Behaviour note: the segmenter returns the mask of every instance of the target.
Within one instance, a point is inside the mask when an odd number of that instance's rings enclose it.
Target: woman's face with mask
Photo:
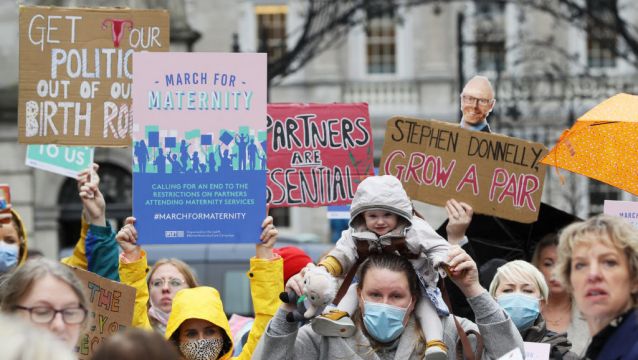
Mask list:
[[[534,324],[540,312],[541,294],[540,290],[537,285],[533,283],[532,279],[527,280],[523,279],[509,279],[504,277],[498,286],[495,293],[495,297],[500,306],[509,314],[517,328],[522,332]]]
[[[222,329],[206,320],[198,319],[188,319],[182,323],[179,329],[179,338],[178,336],[179,349],[186,359],[191,360],[209,360],[218,358],[223,347],[224,338]]]
[[[18,233],[13,223],[0,224],[0,273],[8,272],[16,266],[19,260],[19,253],[21,240],[18,235]]]
[[[359,305],[366,331],[376,341],[382,343],[389,343],[399,337],[403,332],[406,324],[414,307],[415,300],[411,293],[407,277],[404,273],[380,268],[373,268],[368,270],[359,293]]]

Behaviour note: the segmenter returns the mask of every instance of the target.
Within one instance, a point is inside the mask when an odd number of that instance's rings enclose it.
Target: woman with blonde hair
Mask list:
[[[550,359],[577,359],[577,355],[570,351],[571,345],[565,333],[557,333],[548,329],[540,311],[541,305],[547,302],[549,294],[549,290],[542,273],[530,263],[520,260],[513,260],[499,267],[489,287],[490,293],[510,316],[521,334],[524,341],[530,342],[547,343],[551,345],[550,352]]]
[[[193,288],[199,285],[196,277],[192,270],[187,264],[180,260],[175,258],[164,258],[157,261],[150,270],[146,278],[146,283],[149,295],[148,308],[148,319],[152,327],[162,335],[165,333],[167,323],[172,307],[172,301],[177,291],[186,288]]]
[[[569,225],[560,233],[557,270],[558,277],[572,295],[576,304],[586,320],[592,339],[586,353],[587,359],[638,359],[638,316],[637,312],[638,294],[638,230],[622,218],[606,215],[598,215],[584,221]]]

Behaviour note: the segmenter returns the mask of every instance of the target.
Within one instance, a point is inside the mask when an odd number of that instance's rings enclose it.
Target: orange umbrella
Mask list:
[[[606,183],[638,196],[638,96],[621,93],[615,95],[599,104],[580,117],[574,125],[563,133],[555,146],[541,162],[568,170]]]

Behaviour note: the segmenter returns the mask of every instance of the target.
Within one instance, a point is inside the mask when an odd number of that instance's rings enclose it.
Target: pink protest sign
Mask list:
[[[268,104],[268,176],[267,183],[269,204],[274,207],[304,206],[311,207],[350,204],[359,182],[367,176],[373,175],[373,146],[371,129],[367,103],[353,103],[350,104]]]
[[[623,218],[634,226],[638,228],[638,202],[628,201],[624,201],[604,200],[604,213],[609,215],[618,216]]]

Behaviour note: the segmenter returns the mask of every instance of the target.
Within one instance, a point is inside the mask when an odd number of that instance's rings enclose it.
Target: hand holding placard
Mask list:
[[[123,252],[124,257],[129,261],[134,261],[138,260],[141,256],[141,247],[137,244],[138,234],[136,229],[134,225],[136,220],[134,217],[126,217],[125,224],[116,235],[116,240]]]
[[[446,203],[445,207],[447,212],[449,221],[446,227],[447,239],[452,245],[458,245],[462,240],[472,220],[473,210],[471,206],[464,202],[459,202],[454,199],[450,199]]]
[[[106,219],[105,215],[106,207],[105,200],[99,189],[99,178],[96,171],[98,165],[93,163],[87,171],[87,174],[81,174],[78,178],[79,195],[82,201],[85,215],[87,216],[89,223],[100,226],[106,226]]]

